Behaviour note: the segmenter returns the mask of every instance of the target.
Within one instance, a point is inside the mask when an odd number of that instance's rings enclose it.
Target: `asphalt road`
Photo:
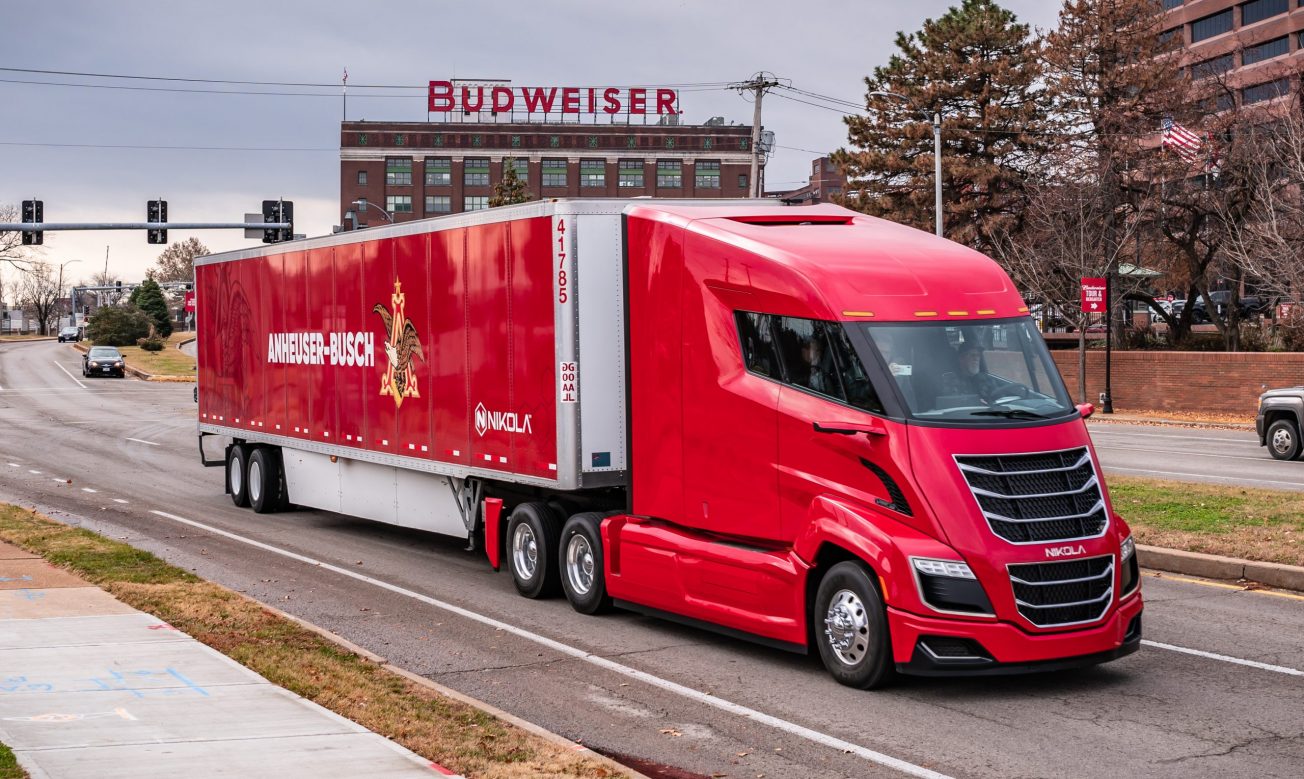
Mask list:
[[[1097,451],[1106,472],[1155,478],[1257,487],[1267,489],[1304,490],[1304,461],[1283,462],[1272,459],[1265,448],[1259,445],[1256,432],[1249,430],[1243,431],[1154,426],[1089,421],[1088,426]]]
[[[317,511],[260,516],[234,507],[221,492],[221,471],[198,465],[191,385],[156,385],[130,380],[79,381],[77,353],[51,342],[0,344],[0,414],[5,444],[0,459],[0,495],[154,552],[187,569],[336,632],[402,666],[600,750],[653,759],[693,775],[743,777],[875,777],[930,772],[953,777],[1218,776],[1299,776],[1304,762],[1304,599],[1147,576],[1146,646],[1138,653],[1106,666],[1059,674],[976,680],[908,680],[872,694],[839,687],[815,661],[624,612],[597,619],[578,615],[562,600],[539,602],[518,598],[506,574],[494,574],[482,558],[439,538]]]

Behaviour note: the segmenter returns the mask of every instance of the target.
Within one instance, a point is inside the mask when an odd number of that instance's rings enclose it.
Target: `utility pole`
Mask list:
[[[749,185],[749,197],[758,198],[762,195],[760,184],[760,150],[762,107],[762,100],[765,92],[781,83],[774,74],[762,71],[757,73],[748,81],[733,84],[729,87],[740,92],[751,91],[754,98],[754,111],[751,142],[751,155]]]

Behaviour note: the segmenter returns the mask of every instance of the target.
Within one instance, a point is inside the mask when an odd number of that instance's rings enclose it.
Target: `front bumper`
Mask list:
[[[1029,633],[1012,624],[994,621],[929,617],[887,608],[894,658],[898,672],[913,675],[951,676],[1011,674],[1069,669],[1107,662],[1134,652],[1140,646],[1142,598],[1138,592],[1125,599],[1101,624],[1084,629],[1042,634]],[[936,639],[962,639],[975,650],[970,657],[939,655],[925,649],[929,637]]]
[[[1266,446],[1266,434],[1264,422],[1265,417],[1261,407],[1258,413],[1257,412],[1255,423],[1256,431],[1259,441],[1260,446]]]

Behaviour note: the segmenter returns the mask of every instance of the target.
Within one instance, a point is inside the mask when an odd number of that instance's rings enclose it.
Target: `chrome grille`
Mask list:
[[[1099,557],[1057,562],[1007,565],[1018,612],[1036,626],[1053,627],[1092,622],[1101,618],[1110,605],[1114,588],[1114,556]]]
[[[955,460],[993,533],[1015,544],[1043,543],[1085,539],[1102,536],[1108,525],[1108,515],[1093,462],[1086,447],[1062,451],[1012,455],[957,456]]]

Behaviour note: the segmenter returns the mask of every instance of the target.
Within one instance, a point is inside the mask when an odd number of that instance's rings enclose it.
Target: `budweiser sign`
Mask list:
[[[455,85],[452,81],[433,81],[429,81],[428,110],[433,113],[468,112],[474,113],[483,111],[506,112],[580,114],[678,114],[678,90],[665,88],[571,87],[526,87]]]

